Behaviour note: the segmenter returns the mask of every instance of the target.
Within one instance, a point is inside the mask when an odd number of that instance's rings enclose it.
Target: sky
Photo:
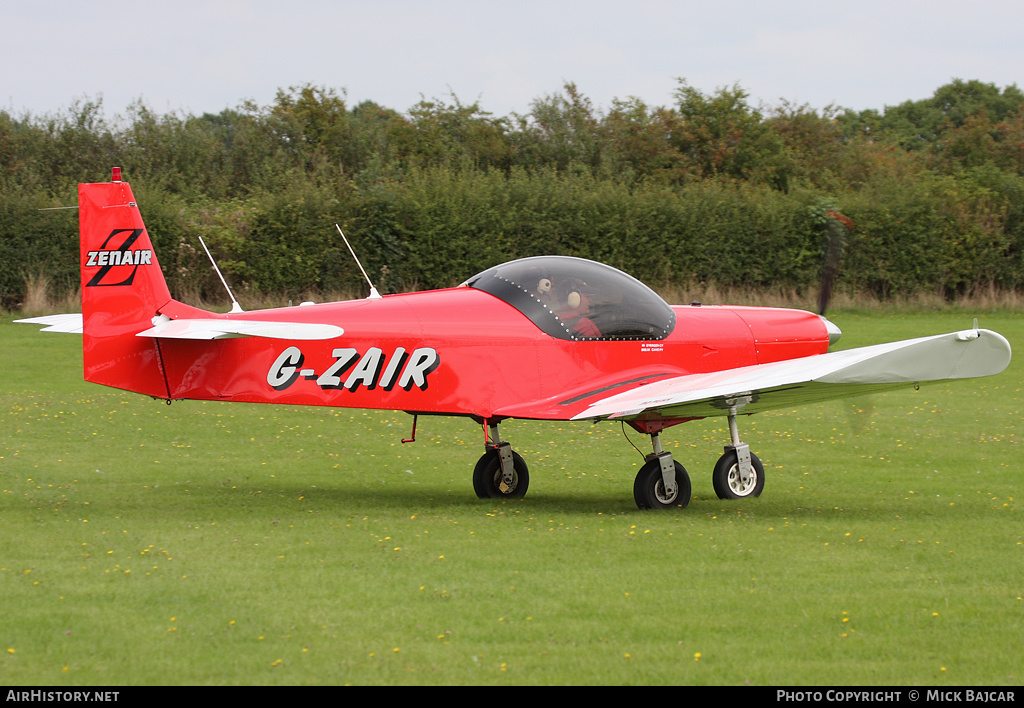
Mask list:
[[[404,113],[422,99],[458,100],[500,116],[528,112],[532,101],[558,93],[570,81],[602,111],[616,99],[639,98],[650,106],[671,106],[681,79],[704,93],[739,85],[754,106],[779,106],[783,101],[820,110],[830,105],[862,111],[923,99],[954,78],[975,79],[1001,87],[1024,84],[1024,4],[1018,0],[765,0],[543,0],[273,0],[198,0],[102,2],[0,0],[0,108],[18,116],[56,114],[78,100],[102,100],[107,116],[122,115],[133,101],[141,101],[153,112],[201,115],[238,107],[244,100],[271,106],[279,89],[308,84],[334,89],[352,105],[368,100]]]

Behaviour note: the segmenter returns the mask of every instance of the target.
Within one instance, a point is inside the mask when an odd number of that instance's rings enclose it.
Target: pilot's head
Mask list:
[[[581,279],[577,278],[572,278],[563,286],[564,294],[561,300],[565,302],[567,307],[571,310],[575,310],[584,313],[589,311],[589,307],[593,297],[598,291]]]

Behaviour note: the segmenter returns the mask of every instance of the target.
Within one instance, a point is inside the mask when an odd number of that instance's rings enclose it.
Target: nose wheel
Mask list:
[[[740,441],[736,416],[738,407],[734,406],[730,410],[728,419],[732,444],[726,446],[724,453],[715,465],[712,476],[713,486],[719,499],[741,499],[759,496],[764,489],[765,481],[764,469],[762,463],[749,449],[748,445]]]
[[[763,465],[756,455],[749,453],[749,468],[745,473],[741,467],[738,452],[727,448],[727,452],[716,463],[712,476],[713,486],[717,495],[721,499],[740,499],[759,496],[763,490],[765,482]]]

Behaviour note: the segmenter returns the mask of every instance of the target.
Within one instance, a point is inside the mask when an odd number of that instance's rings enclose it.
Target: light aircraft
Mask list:
[[[828,353],[842,332],[821,314],[788,309],[691,305],[671,306],[643,283],[612,267],[583,259],[555,256],[524,258],[487,269],[454,288],[380,297],[373,288],[366,299],[245,312],[236,304],[226,315],[196,308],[172,299],[131,189],[115,167],[110,182],[79,185],[82,313],[25,319],[50,331],[81,332],[85,380],[170,401],[188,399],[399,410],[415,415],[467,416],[482,426],[485,451],[473,470],[473,488],[480,498],[522,498],[530,484],[527,464],[498,433],[503,419],[622,421],[651,439],[652,451],[634,480],[634,498],[639,508],[685,508],[692,494],[688,472],[661,444],[660,432],[673,425],[710,416],[727,416],[731,438],[711,475],[714,489],[724,500],[759,496],[765,485],[764,467],[739,436],[739,416],[760,411],[934,381],[994,375],[1006,369],[1012,352],[1005,337],[976,326],[964,331]]]

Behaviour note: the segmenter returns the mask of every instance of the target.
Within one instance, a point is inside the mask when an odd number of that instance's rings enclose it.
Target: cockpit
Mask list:
[[[495,266],[472,277],[461,285],[485,291],[513,306],[544,332],[554,337],[571,340],[660,340],[668,336],[675,324],[675,316],[671,307],[651,289],[636,279],[610,266],[583,259],[563,256],[542,256],[522,259]]]

